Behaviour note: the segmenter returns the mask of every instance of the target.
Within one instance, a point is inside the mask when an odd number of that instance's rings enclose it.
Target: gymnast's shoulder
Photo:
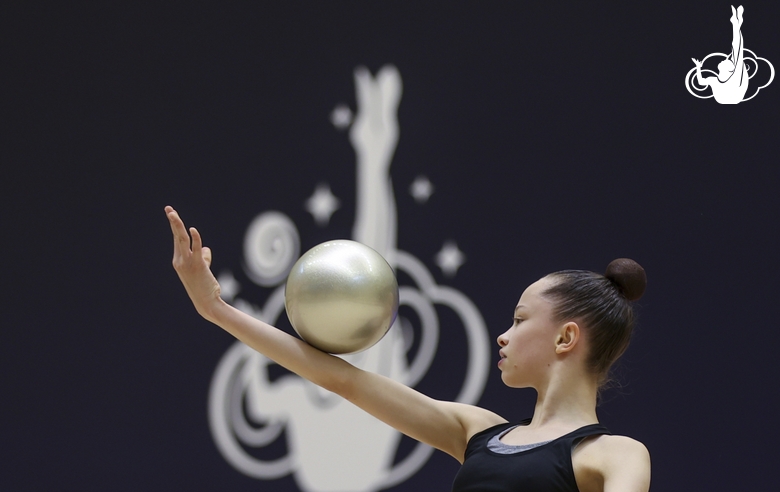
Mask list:
[[[650,456],[649,452],[644,444],[630,437],[615,435],[600,435],[583,441],[575,450],[572,456],[572,460],[579,488],[583,491],[600,490],[607,492],[619,491],[624,492],[645,492],[649,490],[650,476]]]

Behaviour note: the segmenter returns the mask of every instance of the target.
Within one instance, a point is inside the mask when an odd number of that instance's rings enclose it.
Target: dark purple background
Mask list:
[[[0,351],[3,490],[159,490],[296,490],[291,478],[265,483],[244,477],[223,460],[214,445],[207,426],[206,397],[212,372],[233,338],[196,316],[170,265],[170,237],[162,206],[172,203],[215,251],[215,268],[240,272],[243,234],[250,220],[263,210],[284,210],[299,226],[304,249],[327,239],[350,236],[354,212],[354,155],[346,135],[330,125],[328,114],[338,102],[355,106],[352,70],[362,64],[375,71],[388,62],[397,65],[405,85],[399,111],[400,139],[391,170],[398,204],[398,246],[422,259],[441,283],[458,289],[477,303],[494,338],[508,326],[513,306],[525,286],[548,272],[566,268],[602,270],[613,257],[633,256],[650,276],[636,337],[617,372],[624,387],[607,393],[599,414],[607,427],[645,442],[653,458],[653,490],[773,490],[778,429],[778,336],[779,95],[777,79],[752,100],[731,107],[691,97],[682,81],[696,58],[731,49],[728,2],[538,2],[497,3],[453,2],[412,6],[386,2],[334,2],[232,5],[185,2],[91,6],[30,4],[1,8],[0,49],[3,67],[1,103],[3,312]],[[775,2],[752,2],[745,5],[745,45],[780,68],[780,6]],[[514,420],[530,415],[533,394],[505,389],[494,369],[480,404]],[[448,491],[458,463],[438,452],[416,476],[391,490]],[[318,228],[302,206],[319,181],[327,181],[343,203],[326,229]],[[454,239],[468,260],[453,279],[444,277],[432,259],[446,239]],[[440,356],[421,389],[433,395],[459,361]],[[406,190],[417,174],[426,174],[437,188],[427,205],[416,205]],[[269,291],[252,292],[245,277],[243,295],[263,300]]]

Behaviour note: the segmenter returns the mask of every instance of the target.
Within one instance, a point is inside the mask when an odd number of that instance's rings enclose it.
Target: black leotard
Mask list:
[[[469,440],[465,454],[465,460],[453,483],[452,492],[578,492],[571,459],[572,447],[584,438],[593,435],[610,434],[606,427],[596,424],[585,426],[536,448],[512,454],[499,454],[488,449],[487,444],[492,437],[516,425],[507,423],[489,428],[475,435]],[[520,425],[528,425],[529,420],[522,421]]]

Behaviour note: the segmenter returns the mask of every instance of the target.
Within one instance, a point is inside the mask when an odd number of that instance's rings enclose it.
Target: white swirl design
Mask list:
[[[286,278],[292,266],[300,254],[300,240],[296,226],[288,216],[278,211],[270,211],[258,215],[250,224],[245,235],[244,246],[244,269],[247,275],[257,284],[266,287],[277,285]]]

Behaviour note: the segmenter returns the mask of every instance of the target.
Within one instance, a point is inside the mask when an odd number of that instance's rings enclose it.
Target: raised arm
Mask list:
[[[711,77],[705,78],[703,77],[701,72],[702,62],[694,58],[692,59],[696,66],[696,73],[697,81],[701,86],[705,86],[710,85],[710,79],[715,77]]]
[[[165,208],[174,237],[173,266],[199,314],[209,321],[219,326],[250,347],[295,373],[330,391],[338,394],[406,435],[444,451],[462,462],[468,438],[480,430],[505,421],[491,412],[472,406],[435,400],[389,378],[356,368],[342,359],[320,351],[301,340],[232,307],[220,298],[220,286],[210,270],[211,250],[203,246],[199,232],[194,228],[187,229],[176,211],[171,207]]]

